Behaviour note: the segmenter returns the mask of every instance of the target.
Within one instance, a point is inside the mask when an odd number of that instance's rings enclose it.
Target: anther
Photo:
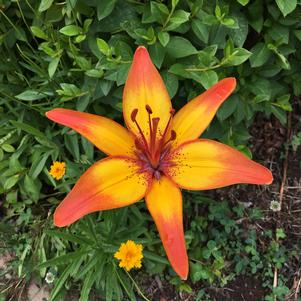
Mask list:
[[[173,130],[172,129],[170,134],[171,134],[169,141],[172,141],[176,139],[176,135],[177,136],[175,131]]]
[[[145,108],[148,113],[148,114],[152,114],[153,112],[150,106],[148,105],[146,105]]]
[[[171,116],[174,116],[175,111],[176,110],[172,108],[170,111]]]
[[[136,117],[138,112],[138,109],[137,108],[133,110],[131,114],[131,118],[132,122],[135,122],[136,121]]]

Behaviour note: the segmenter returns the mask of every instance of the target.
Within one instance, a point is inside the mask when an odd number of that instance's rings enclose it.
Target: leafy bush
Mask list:
[[[179,108],[192,98],[226,76],[235,76],[238,80],[238,89],[222,106],[205,136],[222,141],[237,148],[250,156],[248,128],[252,123],[257,112],[276,116],[282,124],[286,124],[286,112],[291,110],[290,98],[301,94],[301,53],[297,50],[301,48],[300,9],[296,0],[254,0],[209,1],[203,0],[142,1],[102,0],[70,0],[58,2],[52,0],[32,1],[19,1],[3,0],[0,9],[1,20],[0,107],[0,191],[3,195],[5,212],[2,234],[16,232],[5,244],[13,248],[18,258],[19,276],[25,272],[33,272],[33,258],[43,262],[54,256],[53,260],[40,266],[39,274],[44,278],[48,265],[62,265],[65,270],[59,270],[60,277],[52,293],[53,300],[59,295],[64,284],[69,276],[82,281],[82,300],[88,300],[88,294],[94,282],[107,300],[120,300],[124,293],[134,300],[131,284],[125,274],[114,266],[114,260],[110,257],[122,239],[132,238],[146,245],[146,266],[149,273],[163,272],[167,262],[159,255],[162,251],[156,234],[148,229],[148,216],[144,214],[144,205],[139,204],[132,208],[88,217],[70,229],[59,232],[52,229],[51,214],[54,207],[70,189],[81,173],[97,159],[102,156],[88,141],[66,128],[50,123],[44,116],[45,112],[58,106],[104,115],[122,122],[121,105],[122,91],[135,49],[138,45],[145,45],[164,80],[175,107]],[[211,282],[220,276],[225,266],[221,253],[222,248],[231,248],[216,236],[209,234],[200,240],[191,235],[190,252],[205,261],[209,259],[207,270],[192,262],[192,281],[205,280]],[[58,183],[47,173],[51,162],[57,160],[66,161],[68,174]],[[193,217],[192,227],[199,229],[211,219],[212,210],[227,210],[224,203],[209,206],[209,218]],[[262,258],[258,258],[251,263],[238,261],[234,267],[237,274],[247,266],[253,271],[263,268]],[[225,238],[233,229],[233,220],[229,219],[223,225]],[[98,279],[91,278],[100,266],[108,272],[103,274],[98,271]],[[78,259],[69,266],[64,259]],[[252,242],[247,252],[254,254]],[[198,256],[198,244],[203,249]],[[115,232],[114,244],[110,235]],[[130,216],[140,221],[134,223]]]

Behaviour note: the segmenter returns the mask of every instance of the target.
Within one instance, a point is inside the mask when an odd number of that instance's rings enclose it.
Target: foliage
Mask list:
[[[15,265],[19,275],[33,275],[44,278],[48,267],[55,266],[56,279],[52,292],[52,300],[58,300],[72,281],[81,288],[81,300],[87,300],[92,287],[107,300],[115,299],[120,300],[123,295],[134,301],[133,285],[122,270],[118,269],[112,255],[122,241],[132,239],[145,245],[145,270],[149,273],[161,273],[166,267],[166,261],[155,230],[142,204],[110,213],[95,215],[84,219],[66,230],[53,229],[51,219],[53,209],[70,189],[80,174],[102,156],[88,141],[66,128],[55,125],[46,120],[43,113],[55,107],[63,107],[104,115],[122,122],[121,106],[122,90],[135,48],[140,44],[147,47],[166,84],[175,107],[180,108],[188,101],[224,77],[235,76],[238,80],[238,89],[221,108],[212,126],[206,131],[205,136],[222,141],[250,155],[248,130],[257,112],[274,115],[285,125],[287,111],[291,111],[290,98],[301,94],[301,53],[300,9],[297,0],[254,0],[209,1],[203,0],[142,1],[104,0],[68,0],[60,3],[52,0],[33,1],[3,0],[0,7],[0,46],[1,50],[0,77],[0,192],[3,196],[5,216],[1,225],[4,247],[12,249],[17,257]],[[235,221],[233,215],[240,218],[245,214],[240,206],[230,209],[228,205],[203,199],[209,217],[193,216],[186,235],[191,256],[191,278],[192,282],[205,281],[224,285],[236,275],[248,271],[252,273],[263,271],[265,279],[270,279],[271,267],[266,266],[267,261],[282,266],[288,255],[286,250],[270,237],[269,247],[261,254],[258,249],[256,233],[250,231],[243,241],[243,229]],[[66,174],[62,180],[56,182],[48,173],[49,166],[57,160],[66,162]],[[184,284],[171,279],[172,283],[185,290],[190,290]],[[193,195],[183,200],[192,199],[192,203],[199,203],[199,195]],[[226,262],[230,259],[235,271],[230,272]],[[37,270],[34,265],[35,259],[42,263]],[[300,137],[296,135],[294,145],[299,144]],[[240,237],[237,241],[232,239],[233,235]],[[280,296],[283,292],[273,292]]]

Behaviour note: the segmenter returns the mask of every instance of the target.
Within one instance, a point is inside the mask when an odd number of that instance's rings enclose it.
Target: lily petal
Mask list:
[[[56,226],[61,227],[69,225],[85,215],[97,211],[117,208],[129,205],[143,198],[149,185],[150,178],[148,174],[139,172],[140,166],[132,159],[124,157],[109,157],[96,163],[83,174],[70,192],[57,208],[54,214],[54,222]]]
[[[239,183],[260,184],[269,184],[274,180],[270,170],[259,164],[251,160],[238,151],[226,145],[210,140],[202,139],[200,140],[192,141],[182,144],[169,155],[170,164],[166,166],[164,172],[176,183],[182,188],[193,190],[200,190],[213,189]]]
[[[150,107],[153,113],[152,113],[151,117],[156,117],[160,118],[157,131],[163,133],[170,116],[171,107],[171,101],[163,81],[159,73],[151,60],[147,50],[145,47],[139,46],[134,55],[133,61],[125,84],[123,98],[123,112],[125,121],[128,128],[139,137],[140,135],[135,123],[131,120],[131,115],[134,110],[138,108],[136,119],[146,138],[149,138],[149,123],[148,114],[146,110],[146,104]]]
[[[174,145],[179,145],[184,142],[198,138],[203,132],[207,127],[213,118],[216,112],[220,106],[234,90],[236,86],[236,82],[235,78],[225,78],[203,93],[192,100],[187,104],[179,111],[175,114],[173,121],[172,129],[176,132],[177,136],[175,142],[174,140]]]
[[[107,118],[87,113],[71,110],[58,108],[47,112],[46,115],[49,119],[58,123],[69,127],[76,131],[86,138],[98,148],[105,153],[109,155],[123,155],[132,156],[135,147],[133,135],[131,133],[116,122]]]
[[[182,204],[182,196],[179,188],[166,177],[163,176],[158,180],[153,179],[152,185],[145,198],[147,206],[155,222],[169,260],[176,273],[183,279],[187,279],[188,273],[188,259],[186,251],[185,241],[183,227]]]

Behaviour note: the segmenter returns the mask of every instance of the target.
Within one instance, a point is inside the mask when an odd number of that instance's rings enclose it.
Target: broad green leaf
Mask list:
[[[252,53],[247,50],[243,48],[236,48],[231,55],[225,58],[222,62],[223,65],[230,66],[236,66],[241,64],[247,60],[251,55]]]
[[[171,56],[175,58],[180,58],[189,56],[198,53],[197,49],[192,45],[190,41],[182,37],[174,36],[175,37],[171,37],[169,42],[167,46],[166,46],[168,54]]]
[[[17,99],[29,101],[42,99],[47,97],[48,95],[39,91],[33,90],[27,90],[15,96]]]
[[[34,36],[35,36],[42,39],[47,40],[48,38],[48,37],[40,28],[35,26],[31,26],[30,28]]]
[[[70,36],[75,36],[81,34],[82,30],[79,26],[75,25],[68,25],[64,27],[59,30],[59,32],[63,34],[63,35]]]
[[[52,4],[53,2],[53,0],[41,0],[38,10],[40,12],[46,11]]]
[[[170,39],[169,33],[161,31],[161,32],[158,33],[158,38],[163,47],[165,47],[168,43]]]
[[[97,46],[100,52],[104,54],[106,56],[110,56],[111,54],[111,49],[109,45],[108,46],[107,42],[102,39],[98,38],[96,40]]]
[[[173,30],[180,26],[182,24],[188,21],[189,19],[190,13],[187,12],[183,10],[176,10],[173,14],[169,21],[168,25],[165,29],[166,31]]]
[[[163,79],[169,94],[170,98],[173,98],[177,92],[178,88],[178,80],[177,76],[166,71],[163,71],[161,74],[161,75]]]
[[[297,0],[276,0],[278,7],[282,13],[285,18],[289,13],[290,13],[295,10],[295,9],[297,5]]]
[[[15,174],[17,175],[14,175],[10,177],[7,179],[6,180],[4,183],[3,188],[4,186],[4,190],[8,190],[12,188],[17,183],[19,179],[19,174]]]
[[[208,43],[209,35],[209,31],[207,25],[204,24],[201,20],[193,18],[191,25],[192,26],[192,30],[198,38],[199,39],[206,44]]]
[[[217,117],[220,121],[224,121],[236,111],[238,102],[238,98],[234,95],[235,96],[231,96],[225,101],[217,112]]]
[[[152,60],[154,64],[155,64],[158,69],[160,69],[164,59],[166,50],[165,49],[160,43],[155,43],[149,47],[149,52]]]
[[[216,83],[218,82],[218,76],[216,72],[212,70],[207,70],[209,71],[195,72],[191,72],[192,76],[192,78],[200,82],[205,89],[208,89]]]
[[[91,70],[87,70],[85,73],[86,75],[90,77],[99,78],[103,77],[104,73],[104,71],[100,69],[89,69]]]
[[[268,48],[265,43],[257,43],[251,50],[252,54],[250,57],[250,61],[251,67],[259,67],[265,64],[270,57],[271,56],[271,52]]]
[[[110,15],[114,8],[117,0],[100,0],[102,1],[97,1],[97,17],[98,21],[102,20],[103,19],[109,15]]]
[[[12,145],[8,144],[2,144],[1,148],[6,152],[7,152],[11,153],[15,151],[15,149]]]

